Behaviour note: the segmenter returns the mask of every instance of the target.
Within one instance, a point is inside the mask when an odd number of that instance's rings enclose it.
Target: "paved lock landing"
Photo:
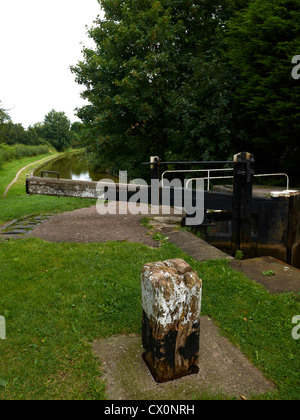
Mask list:
[[[266,287],[269,292],[274,294],[290,292],[300,292],[300,270],[287,264],[272,257],[261,257],[248,260],[239,261],[233,260],[230,264],[233,269],[243,272],[246,276],[254,281],[259,283]]]
[[[219,329],[209,317],[201,317],[199,373],[173,381],[162,384],[156,383],[142,358],[143,349],[141,337],[133,335],[129,336],[114,336],[107,339],[95,341],[92,349],[101,362],[101,369],[105,379],[108,398],[114,400],[184,400],[205,399],[210,395],[218,395],[219,399],[226,398],[247,399],[253,395],[264,394],[275,390],[274,384],[267,380],[258,369],[253,366],[241,352],[219,333]]]
[[[240,261],[235,260],[234,258],[221,251],[189,232],[183,231],[168,231],[169,240],[176,245],[193,258],[198,261],[216,260],[225,259],[229,261],[232,268],[243,273],[249,278],[258,283],[262,284],[272,294],[291,292],[300,292],[300,270],[274,258],[269,256]]]

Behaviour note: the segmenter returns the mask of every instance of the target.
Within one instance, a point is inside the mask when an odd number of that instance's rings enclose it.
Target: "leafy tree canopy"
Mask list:
[[[300,98],[300,83],[292,78],[291,74],[293,57],[300,53],[300,0],[252,0],[249,5],[241,10],[230,20],[227,39],[229,48],[228,52],[231,62],[239,76],[239,83],[235,93],[235,98],[240,107],[240,112],[243,116],[241,122],[247,133],[247,140],[243,145],[254,152],[261,167],[268,169],[281,168],[295,175],[299,168]]]
[[[52,110],[46,115],[44,120],[44,124],[42,128],[43,137],[52,144],[55,149],[60,152],[66,149],[70,145],[71,139],[70,131],[71,123],[67,117],[64,112],[59,112]]]
[[[89,103],[77,111],[86,127],[86,144],[98,163],[112,164],[115,169],[127,169],[136,175],[139,170],[139,164],[154,154],[170,160],[195,159],[224,159],[241,150],[246,150],[255,154],[259,171],[285,170],[295,177],[298,173],[300,114],[300,82],[291,78],[292,58],[300,53],[300,0],[154,0],[101,0],[100,4],[105,13],[105,19],[98,18],[88,34],[96,43],[96,49],[84,49],[84,59],[72,68],[78,83],[85,86],[83,96]]]
[[[88,100],[90,104],[78,110],[78,114],[88,129],[87,145],[102,162],[113,163],[116,169],[126,169],[136,174],[140,169],[140,163],[153,154],[163,157],[210,158],[220,157],[225,158],[231,153],[230,147],[232,132],[233,110],[231,106],[231,86],[235,81],[228,69],[224,69],[224,45],[223,40],[226,21],[230,13],[229,1],[221,0],[200,1],[182,0],[146,0],[130,1],[102,0],[101,5],[106,14],[104,19],[97,19],[89,34],[96,44],[96,50],[84,49],[84,60],[72,68],[78,82],[86,87],[83,97]]]
[[[0,101],[0,144],[13,145],[20,144],[29,146],[50,144],[57,150],[62,151],[69,147],[82,147],[81,141],[82,133],[85,130],[83,124],[79,122],[74,122],[72,125],[64,112],[58,112],[54,110],[50,111],[45,117],[44,121],[35,124],[26,129],[20,124],[15,124],[12,120]]]
[[[11,120],[10,116],[9,115],[5,109],[3,108],[2,103],[0,100],[0,125],[1,125]]]

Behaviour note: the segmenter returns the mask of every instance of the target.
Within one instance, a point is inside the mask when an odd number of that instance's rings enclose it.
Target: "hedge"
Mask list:
[[[18,144],[11,146],[4,144],[0,144],[0,171],[2,168],[4,163],[11,160],[15,159],[19,159],[25,157],[35,156],[49,153],[49,146],[45,145],[27,146],[22,144]]]

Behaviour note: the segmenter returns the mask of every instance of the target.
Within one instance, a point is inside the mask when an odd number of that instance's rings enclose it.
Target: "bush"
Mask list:
[[[0,169],[2,169],[4,163],[10,161],[14,159],[19,159],[25,157],[35,156],[49,153],[49,145],[28,146],[21,144],[17,144],[13,146],[9,146],[5,144],[0,144]]]

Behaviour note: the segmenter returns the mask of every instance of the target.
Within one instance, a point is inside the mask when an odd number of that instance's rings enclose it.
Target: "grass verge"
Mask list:
[[[12,181],[19,170],[33,162],[36,162],[42,159],[44,159],[51,158],[52,154],[48,153],[49,154],[43,154],[43,155],[27,157],[7,162],[3,165],[3,167],[0,171],[0,197],[2,197],[4,193],[6,186]],[[30,171],[30,169],[27,170]]]
[[[19,170],[33,162],[35,162],[41,159],[56,156],[50,154],[33,157],[29,157],[12,161],[5,164],[3,168],[0,172],[0,225],[8,221],[30,215],[36,215],[41,213],[54,212],[61,212],[70,211],[85,207],[88,207],[95,204],[95,200],[80,199],[74,198],[39,196],[30,196],[26,195],[25,186],[26,177],[36,165],[33,165],[21,173],[17,181],[8,192],[7,197],[3,198],[2,196],[7,185],[12,181]]]
[[[31,238],[0,243],[0,314],[6,318],[7,339],[0,341],[0,398],[5,400],[22,399],[105,399],[105,385],[101,378],[98,364],[91,351],[91,341],[118,334],[141,333],[140,271],[143,264],[153,261],[182,257],[193,266],[204,280],[203,315],[210,315],[222,330],[277,387],[277,391],[263,398],[276,399],[299,399],[299,342],[292,338],[292,318],[300,312],[299,295],[288,294],[271,295],[261,286],[249,280],[242,274],[231,269],[225,261],[197,263],[173,245],[165,242],[160,249],[152,249],[143,245],[126,243],[86,244],[54,244]]]

